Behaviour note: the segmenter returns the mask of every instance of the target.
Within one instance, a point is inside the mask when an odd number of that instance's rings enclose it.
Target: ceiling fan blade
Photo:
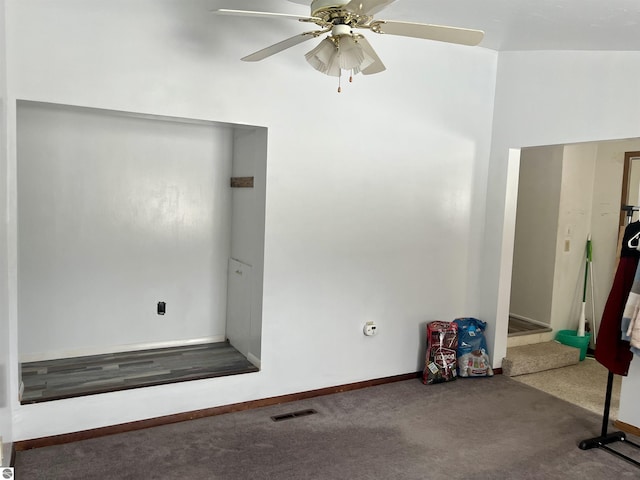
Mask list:
[[[480,43],[484,36],[484,31],[446,26],[407,22],[395,21],[387,21],[381,20],[371,23],[371,30],[377,33],[387,34],[439,41],[458,44],[474,46]]]
[[[397,0],[353,0],[343,8],[347,10],[355,13],[361,15],[374,15],[382,10],[392,3],[393,3]]]
[[[256,11],[225,9],[216,9],[211,12],[218,15],[224,15],[245,16],[252,17],[273,18],[277,18],[297,20],[303,22],[310,22],[314,23],[317,21],[323,21],[319,18],[315,17],[308,17],[290,14]]]
[[[305,41],[312,39],[325,32],[326,31],[315,31],[311,32],[307,32],[300,34],[294,36],[272,45],[258,51],[242,58],[241,60],[251,62],[259,61],[287,49],[297,45]]]
[[[372,63],[361,71],[362,75],[367,75],[379,73],[387,69],[373,48],[364,36],[359,36],[357,40],[358,43],[366,54],[373,59]]]

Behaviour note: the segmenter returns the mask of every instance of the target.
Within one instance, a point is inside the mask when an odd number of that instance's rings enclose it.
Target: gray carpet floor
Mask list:
[[[16,458],[16,479],[216,479],[235,480],[258,479],[296,480],[305,479],[421,479],[492,479],[553,479],[572,480],[640,478],[640,469],[602,450],[581,451],[577,446],[579,442],[600,434],[601,416],[505,376],[499,375],[492,378],[460,379],[453,382],[426,386],[416,379],[273,406],[56,446],[18,452]],[[270,417],[304,409],[316,409],[316,414],[275,422]],[[618,445],[621,450],[640,461],[640,451],[633,451],[629,445]]]

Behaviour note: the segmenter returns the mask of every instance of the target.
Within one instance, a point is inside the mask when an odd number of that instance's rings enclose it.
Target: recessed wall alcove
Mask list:
[[[25,389],[41,363],[58,361],[58,371],[75,369],[82,359],[114,356],[128,351],[133,380],[118,384],[118,379],[84,394],[220,375],[203,372],[178,379],[145,371],[146,355],[164,351],[170,355],[181,349],[193,352],[183,366],[199,367],[195,351],[228,345],[250,366],[239,373],[260,369],[267,128],[20,100],[17,104],[17,180],[18,336],[21,376]],[[77,396],[64,394],[38,400],[33,391],[31,400],[24,398],[22,403]],[[96,382],[89,367],[84,383]],[[235,373],[227,368],[223,374]]]

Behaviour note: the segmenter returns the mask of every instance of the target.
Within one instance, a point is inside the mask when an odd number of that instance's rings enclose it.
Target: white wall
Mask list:
[[[251,266],[251,275],[250,324],[248,330],[248,355],[254,361],[261,358],[262,307],[264,266],[265,202],[266,186],[267,128],[244,129],[237,128],[234,134],[233,169],[233,177],[254,177],[254,188],[237,188],[232,190],[231,245],[231,258]]]
[[[0,214],[0,434],[5,442],[9,442],[12,438],[12,422],[10,394],[10,352],[15,349],[15,345],[11,345],[10,339],[8,275],[7,248],[7,211],[6,205],[7,189],[7,175],[0,175]],[[6,44],[5,15],[5,0],[0,0],[0,172],[7,172],[8,145],[7,140],[7,110],[6,106],[7,98]],[[1,465],[9,465],[4,460]]]
[[[563,146],[549,146],[523,149],[521,153],[513,261],[513,271],[510,302],[510,313],[523,318],[547,324],[551,324],[551,314],[553,294],[559,207],[562,179],[562,168]]]
[[[551,324],[554,330],[578,330],[584,283],[584,272],[586,253],[586,242],[591,231],[592,203],[597,144],[587,144],[566,145],[563,150],[562,170],[557,232],[555,251],[555,259],[553,293],[551,313]]]
[[[302,55],[314,45],[300,46],[258,64],[239,62],[239,57],[301,31],[296,22],[277,25],[255,19],[217,18],[208,14],[209,3],[172,0],[127,2],[65,0],[13,2],[9,11],[11,101],[17,98],[268,127],[264,285],[262,327],[261,372],[24,406],[17,405],[15,384],[12,388],[15,439],[32,438],[420,370],[424,321],[477,314],[481,279],[480,270],[497,54],[486,50],[389,36],[370,39],[389,70],[379,75],[357,78],[337,95],[335,78],[321,75],[306,64]],[[368,320],[376,320],[380,332],[374,339],[363,336],[361,327]],[[415,58],[424,59],[424,66],[415,67]],[[17,314],[12,314],[11,323],[17,326]],[[280,6],[299,11],[295,4]]]
[[[145,345],[161,345],[202,339],[225,340],[227,263],[230,252],[231,197],[230,180],[234,129],[225,126],[166,119],[137,117],[114,112],[19,101],[17,137],[18,165],[18,327],[20,360],[28,361],[121,351]],[[166,315],[157,315],[157,302],[166,301]]]
[[[640,52],[507,52],[500,55],[497,80],[493,138],[487,198],[487,223],[483,264],[483,290],[481,312],[484,317],[495,315],[495,338],[488,343],[493,350],[495,359],[501,359],[506,352],[508,305],[504,293],[509,291],[510,269],[505,267],[511,263],[512,247],[508,240],[513,238],[512,221],[516,208],[509,200],[515,179],[510,172],[514,167],[509,164],[510,148],[638,137],[640,133],[637,113],[640,109],[640,90],[635,79],[640,73]],[[620,420],[640,426],[638,415],[625,408],[625,399],[621,401]],[[623,396],[640,392],[623,388]],[[611,73],[625,71],[624,75]]]
[[[637,401],[640,390],[640,362],[636,354],[630,366],[629,372],[627,377],[623,377],[620,396],[620,403],[618,417],[617,419],[627,424],[640,428],[640,414],[638,411],[638,405]]]

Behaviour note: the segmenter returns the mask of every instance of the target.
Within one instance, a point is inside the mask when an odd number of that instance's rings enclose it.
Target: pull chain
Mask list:
[[[338,77],[339,82],[338,83],[338,93],[341,93],[342,90],[341,85],[341,71],[340,69],[340,73]]]

